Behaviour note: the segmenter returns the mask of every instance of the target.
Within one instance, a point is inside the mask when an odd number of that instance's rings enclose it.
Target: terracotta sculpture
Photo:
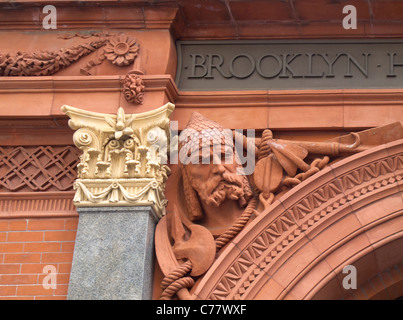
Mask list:
[[[97,50],[102,50],[97,61],[91,61],[80,71],[86,75],[90,75],[90,69],[94,66],[101,63],[106,59],[115,65],[120,67],[132,64],[138,55],[139,47],[135,39],[124,35],[114,35],[91,33],[90,36],[98,37],[97,40],[68,48],[62,48],[56,51],[39,51],[27,52],[19,51],[16,53],[0,53],[0,76],[45,76],[52,75],[76,62],[81,58]],[[89,37],[76,34],[71,36],[62,38],[67,39],[77,36],[82,38]]]
[[[91,69],[106,60],[118,67],[124,67],[134,63],[134,69],[128,72],[122,84],[122,90],[127,101],[134,104],[142,104],[144,99],[145,84],[141,77],[144,73],[137,68],[135,61],[139,54],[140,47],[136,39],[123,34],[117,35],[91,32],[90,34],[75,34],[58,37],[65,40],[76,37],[85,38],[94,37],[98,39],[86,43],[53,51],[37,50],[30,52],[19,51],[15,53],[6,53],[0,52],[0,76],[48,76],[53,75],[77,62],[82,58],[96,51],[99,51],[97,58],[88,62],[80,71],[82,75],[92,75]]]
[[[252,197],[252,190],[247,178],[242,171],[242,167],[237,160],[237,153],[234,149],[232,134],[218,124],[205,118],[198,113],[194,113],[188,124],[187,129],[182,132],[179,147],[180,166],[181,170],[188,217],[192,222],[196,221],[210,230],[216,236],[220,235],[223,231],[232,226]],[[201,137],[195,141],[196,135]],[[189,163],[184,165],[187,159]]]
[[[182,176],[183,206],[175,206],[174,212],[163,217],[157,226],[156,235],[156,252],[159,264],[165,276],[161,285],[163,291],[160,299],[195,299],[190,288],[194,287],[196,278],[206,272],[225,246],[236,236],[253,217],[268,209],[271,203],[295,186],[324,168],[330,162],[367,149],[373,146],[389,142],[403,137],[403,129],[400,123],[393,124],[343,136],[328,142],[302,142],[274,139],[271,130],[265,130],[260,138],[252,140],[234,131],[229,130],[195,112],[180,136],[179,149],[180,169]],[[252,175],[245,175],[235,145],[236,141],[241,141],[241,145],[247,150],[255,148],[256,165]]]

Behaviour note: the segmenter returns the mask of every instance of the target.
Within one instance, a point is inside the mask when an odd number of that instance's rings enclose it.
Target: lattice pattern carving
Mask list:
[[[0,192],[22,192],[65,191],[73,190],[73,184],[77,176],[77,171],[76,167],[79,162],[79,154],[82,152],[71,146],[23,146],[14,147],[0,147]]]

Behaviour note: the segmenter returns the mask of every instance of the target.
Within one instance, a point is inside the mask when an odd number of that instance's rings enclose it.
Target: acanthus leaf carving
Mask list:
[[[0,76],[45,76],[54,74],[62,69],[67,67],[81,58],[95,51],[104,46],[107,41],[106,39],[101,39],[99,40],[90,42],[84,45],[80,45],[65,49],[60,49],[54,52],[44,51],[23,52],[19,51],[15,54],[9,53],[0,53]]]

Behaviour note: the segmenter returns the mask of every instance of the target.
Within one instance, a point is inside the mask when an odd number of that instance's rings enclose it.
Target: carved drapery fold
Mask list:
[[[78,166],[78,177],[74,184],[75,191],[74,204],[78,207],[101,206],[132,206],[151,205],[158,218],[164,215],[167,201],[164,196],[165,186],[170,170],[166,164],[169,141],[169,117],[174,108],[174,104],[169,103],[155,110],[139,114],[125,115],[124,110],[120,107],[116,116],[86,111],[63,105],[62,110],[70,117],[69,126],[76,131],[73,136],[73,140],[76,146],[83,151]]]

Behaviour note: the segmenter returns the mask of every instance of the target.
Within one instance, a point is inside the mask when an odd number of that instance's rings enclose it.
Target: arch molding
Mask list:
[[[326,168],[297,186],[275,202],[248,225],[244,229],[221,254],[200,282],[194,293],[200,299],[229,300],[277,299],[395,299],[403,295],[403,139],[387,144],[381,145],[342,160]],[[357,289],[344,289],[343,284],[344,275],[343,268],[347,265],[353,265],[357,271]]]

